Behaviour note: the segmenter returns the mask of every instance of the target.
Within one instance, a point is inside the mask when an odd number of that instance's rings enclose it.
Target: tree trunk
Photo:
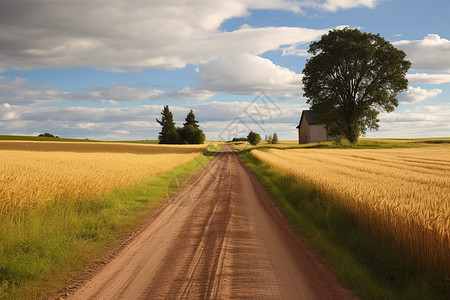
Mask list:
[[[350,143],[355,144],[358,140],[359,136],[359,132],[358,127],[356,124],[348,123],[347,130],[345,134],[345,135],[347,139]]]

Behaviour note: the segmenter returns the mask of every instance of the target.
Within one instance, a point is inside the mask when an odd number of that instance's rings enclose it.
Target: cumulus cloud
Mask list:
[[[407,74],[406,77],[408,79],[409,83],[424,84],[439,84],[450,83],[450,74],[442,74],[444,73],[439,74],[419,73],[414,73],[412,74]]]
[[[53,103],[62,101],[69,93],[64,92],[60,92],[55,90],[40,86],[36,86],[30,83],[24,78],[18,77],[12,79],[4,81],[0,81],[0,103],[21,104],[32,104]]]
[[[330,11],[334,12],[341,9],[348,9],[358,7],[364,7],[373,8],[381,1],[379,0],[326,0],[324,3],[320,4],[320,7],[328,11]]]
[[[399,95],[399,99],[400,103],[406,104],[409,103],[413,103],[425,100],[431,98],[435,97],[441,93],[442,93],[442,89],[433,89],[431,90],[423,89],[420,87],[413,87],[409,86],[406,92]]]
[[[156,139],[161,127],[154,119],[161,117],[162,105],[143,105],[135,107],[117,107],[111,108],[89,107],[35,107],[16,105],[0,105],[0,120],[3,134],[34,135],[35,132],[51,132],[63,137],[99,139]],[[295,138],[297,124],[302,110],[306,109],[306,105],[287,103],[274,104],[260,100],[255,102],[225,102],[215,101],[207,103],[203,102],[198,102],[188,106],[169,106],[172,112],[177,125],[181,125],[190,109],[193,109],[200,124],[209,139],[219,139],[225,135],[219,135],[235,124],[243,131],[254,130],[262,134],[270,134],[276,131],[280,136]],[[264,122],[254,117],[250,108],[255,108],[265,117]],[[267,113],[270,108],[272,113]]]
[[[204,89],[200,89],[194,88],[186,87],[184,88],[174,92],[165,94],[165,97],[169,98],[184,99],[206,100],[214,96],[216,94],[215,93],[209,90]]]
[[[155,89],[148,90],[137,86],[128,86],[118,83],[108,86],[81,89],[73,92],[61,91],[44,86],[34,85],[24,78],[17,77],[9,80],[0,81],[0,103],[21,104],[45,104],[68,101],[75,101],[73,102],[83,101],[107,103],[115,105],[119,102],[130,101],[139,101],[160,99],[167,96],[165,92]]]
[[[36,107],[12,105],[0,105],[0,125],[4,134],[35,135],[35,133],[50,132],[62,137],[101,139],[111,140],[156,139],[161,127],[154,119],[160,116],[162,105],[143,105],[136,107],[104,108],[94,107]],[[250,106],[257,106],[262,113],[267,107],[261,102],[215,102],[198,102],[188,107],[180,106],[169,106],[175,117],[176,124],[181,126],[189,109],[193,109],[208,139],[219,139],[228,137],[228,133],[233,134],[243,134],[253,130],[263,135],[277,132],[281,139],[297,139],[297,126],[302,109],[307,109],[306,104],[288,103],[277,103],[279,112],[268,116],[263,124],[255,122],[245,111]],[[406,112],[383,113],[379,114],[381,127],[379,132],[369,132],[368,137],[410,137],[447,136],[450,129],[450,103],[440,105],[417,107]]]
[[[301,94],[301,83],[302,75],[280,66],[267,59],[255,55],[247,54],[245,55],[231,56],[215,60],[200,66],[199,71],[201,79],[200,88],[220,93],[237,94],[252,95],[264,91],[270,95],[288,98],[298,98]]]
[[[116,83],[111,86],[98,87],[87,89],[83,89],[82,91],[71,94],[69,98],[79,100],[90,101],[99,99],[115,104],[120,101],[137,101],[153,99],[159,99],[164,93],[163,91],[155,89],[156,90],[148,90],[135,87],[125,86],[125,85]]]
[[[439,105],[418,107],[413,110],[402,113],[398,112],[388,113],[382,113],[379,115],[380,123],[380,130],[377,132],[372,132],[368,133],[367,137],[401,137],[405,138],[422,137],[448,137],[448,132],[450,132],[450,103]]]
[[[105,70],[122,71],[127,69],[158,68],[170,69],[183,67],[187,64],[203,63],[227,55],[252,53],[259,54],[291,44],[309,42],[316,39],[329,30],[318,30],[292,27],[269,27],[261,28],[243,27],[231,32],[224,32],[220,26],[228,19],[245,16],[255,9],[272,9],[299,12],[308,7],[319,8],[332,11],[359,6],[373,7],[377,2],[373,0],[320,1],[254,0],[230,0],[216,1],[204,0],[132,1],[122,0],[101,2],[88,0],[72,1],[49,0],[45,1],[19,0],[15,1],[2,1],[0,9],[0,43],[3,47],[0,56],[0,66],[8,66],[18,69],[49,68],[64,68],[84,66]]]
[[[393,43],[393,45],[402,50],[407,54],[407,59],[412,62],[412,69],[419,70],[417,69],[441,72],[450,72],[450,55],[448,54],[450,51],[450,40],[443,38],[436,34],[429,34],[422,40],[403,40]]]

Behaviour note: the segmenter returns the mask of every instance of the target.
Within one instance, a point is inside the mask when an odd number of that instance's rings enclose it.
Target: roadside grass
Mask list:
[[[138,227],[149,215],[153,210],[164,202],[167,195],[174,192],[187,183],[193,175],[213,159],[213,149],[210,145],[210,156],[203,155],[133,186],[124,187],[102,196],[91,199],[67,199],[63,201],[49,201],[45,206],[35,209],[26,209],[20,212],[15,212],[14,216],[6,214],[0,215],[0,299],[33,299],[50,295],[78,278],[83,270],[101,256],[115,246],[132,230]],[[177,180],[171,180],[176,176]]]
[[[247,142],[234,142],[230,144],[239,151],[250,151],[254,149],[262,150],[267,149],[295,149],[299,148],[312,149],[373,149],[400,148],[411,148],[431,146],[435,144],[450,144],[450,138],[426,138],[418,139],[420,138],[412,139],[385,139],[361,138],[357,143],[353,144],[344,139],[339,142],[332,142],[334,141],[316,143],[302,144],[298,144],[298,141],[281,141],[276,144],[269,144],[264,141],[255,146],[251,145]]]
[[[341,206],[330,200],[332,196],[319,193],[309,182],[300,182],[292,176],[259,161],[246,150],[241,152],[240,156],[244,163],[258,178],[287,219],[289,223],[311,250],[317,254],[342,283],[346,287],[363,299],[446,299],[444,288],[433,286],[430,278],[422,278],[414,272],[403,259],[387,246],[382,244],[358,224],[357,220]]]

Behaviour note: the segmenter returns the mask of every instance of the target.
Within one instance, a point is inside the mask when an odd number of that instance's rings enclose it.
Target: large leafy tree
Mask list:
[[[340,30],[333,30],[326,34],[318,41],[311,43],[308,52],[313,55],[307,62],[303,72],[304,95],[313,112],[315,112],[317,120],[324,125],[330,135],[343,135],[352,143],[356,142],[361,134],[365,134],[367,129],[375,130],[379,128],[377,116],[381,111],[392,112],[398,105],[397,94],[407,89],[408,82],[405,76],[411,64],[409,61],[405,60],[406,54],[402,51],[397,49],[378,34],[363,33],[357,29],[344,28]]]
[[[248,142],[252,145],[254,145],[258,144],[261,140],[260,134],[256,133],[257,132],[250,131],[247,137]]]

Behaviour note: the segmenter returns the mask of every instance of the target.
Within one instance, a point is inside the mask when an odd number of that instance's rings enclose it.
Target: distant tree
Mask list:
[[[307,62],[303,71],[303,84],[304,96],[308,98],[307,103],[311,105],[311,109],[315,114],[318,122],[324,125],[329,134],[334,136],[343,135],[352,143],[356,142],[361,134],[365,134],[367,129],[375,130],[379,128],[377,116],[381,111],[392,112],[398,105],[397,94],[407,89],[408,81],[405,77],[411,63],[405,59],[406,55],[403,51],[397,49],[379,35],[363,33],[356,29],[345,28],[341,30],[333,30],[326,34],[320,40],[310,44],[308,52],[313,55]]]
[[[261,140],[261,136],[259,134],[252,131],[251,130],[247,137],[248,142],[253,145],[254,145],[258,144]]]
[[[248,141],[246,137],[236,138],[236,137],[232,139],[232,142],[239,142]]]
[[[205,140],[205,136],[202,130],[201,130],[193,125],[189,124],[190,125],[186,125],[182,128],[183,130],[183,143],[192,144],[203,144]]]
[[[168,130],[166,134],[166,140],[165,144],[179,144],[183,143],[181,142],[178,128],[172,128]],[[162,143],[160,142],[160,144],[164,144]]]
[[[47,132],[43,134],[39,134],[38,137],[48,137],[59,138],[59,136],[56,136],[50,133]]]
[[[162,116],[161,121],[156,118],[156,120],[162,127],[161,131],[158,136],[159,144],[171,144],[178,143],[179,141],[179,135],[175,127],[175,123],[173,121],[173,115],[171,111],[170,110],[168,105],[165,105],[161,114]]]
[[[192,110],[190,110],[190,111],[185,119],[186,123],[184,123],[184,125],[182,129],[181,138],[181,143],[194,144],[203,144],[205,140],[205,136],[203,132],[199,127],[198,123]]]
[[[190,111],[185,119],[186,123],[183,124],[184,126],[189,125],[191,125],[197,128],[199,128],[198,121],[196,119],[194,114],[192,110],[190,110]]]
[[[276,133],[274,133],[272,137],[272,144],[277,144],[278,142],[278,137]]]
[[[272,144],[273,143],[273,139],[272,135],[268,135],[270,136],[267,136],[266,141],[268,144]]]
[[[205,140],[205,135],[199,127],[198,123],[192,110],[188,114],[186,118],[185,117],[186,122],[183,127],[176,127],[173,119],[173,115],[170,110],[168,105],[165,105],[161,114],[162,116],[161,121],[157,119],[156,120],[162,127],[161,131],[158,138],[160,144],[203,144]]]

